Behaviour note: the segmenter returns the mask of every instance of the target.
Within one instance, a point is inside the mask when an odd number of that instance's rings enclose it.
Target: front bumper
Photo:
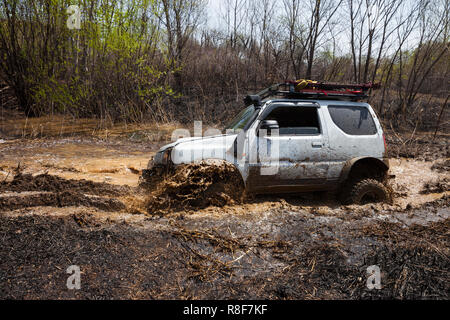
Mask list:
[[[151,169],[155,167],[171,167],[173,164],[171,158],[173,148],[169,148],[167,149],[159,152],[155,154],[155,156],[150,160],[148,164],[147,169]]]
[[[161,152],[156,153],[156,155],[150,160],[146,169],[142,171],[142,177],[145,179],[151,178],[157,176],[162,176],[170,172],[174,167],[173,163],[171,160],[171,155],[172,147]]]

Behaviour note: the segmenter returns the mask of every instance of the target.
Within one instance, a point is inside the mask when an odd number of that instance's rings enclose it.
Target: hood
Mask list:
[[[173,148],[171,158],[174,164],[189,163],[201,160],[212,159],[218,159],[227,160],[231,155],[227,154],[227,150],[231,150],[238,134],[226,134],[216,136],[204,137],[184,138],[177,141],[162,148],[161,151],[167,150],[169,148]]]
[[[224,134],[222,135],[211,136],[205,137],[197,137],[181,138],[174,142],[170,144],[168,144],[162,147],[158,152],[162,152],[170,148],[173,148],[181,144],[188,143],[196,142],[200,142],[200,144],[208,144],[210,143],[216,145],[217,143],[222,144],[228,145],[228,141],[230,140],[234,141],[237,136],[237,134]]]

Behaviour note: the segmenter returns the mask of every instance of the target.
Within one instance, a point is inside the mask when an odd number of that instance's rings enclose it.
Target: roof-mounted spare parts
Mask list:
[[[271,96],[281,96],[285,98],[300,99],[322,99],[345,100],[357,101],[368,98],[368,91],[371,89],[379,89],[381,84],[366,83],[368,84],[343,84],[322,82],[302,79],[301,80],[289,81],[277,84],[263,90],[255,95],[247,96],[244,101],[247,106],[251,105],[260,106],[262,100]]]

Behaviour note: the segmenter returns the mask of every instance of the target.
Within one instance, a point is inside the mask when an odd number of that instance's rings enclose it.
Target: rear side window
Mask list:
[[[334,123],[343,131],[347,134],[352,135],[373,135],[377,133],[377,129],[374,121],[369,111],[366,107],[360,106],[328,106],[329,112]]]

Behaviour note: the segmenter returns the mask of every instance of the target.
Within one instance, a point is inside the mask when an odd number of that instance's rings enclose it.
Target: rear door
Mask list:
[[[329,140],[331,153],[330,156],[330,164],[328,178],[331,181],[339,179],[343,168],[347,161],[355,158],[368,157],[379,158],[381,161],[385,156],[385,152],[382,129],[376,115],[369,105],[364,103],[338,102],[331,102],[326,106],[322,106],[326,120],[329,125],[328,127],[330,139]]]
[[[249,184],[252,191],[267,190],[277,187],[283,187],[286,192],[301,186],[316,186],[325,183],[328,175],[329,154],[327,129],[322,123],[322,111],[318,105],[312,104],[301,104],[288,103],[271,106],[262,113],[259,120],[276,120],[280,127],[278,135],[268,136],[256,128],[257,141],[256,145],[257,155],[256,163],[250,165],[250,171]]]

